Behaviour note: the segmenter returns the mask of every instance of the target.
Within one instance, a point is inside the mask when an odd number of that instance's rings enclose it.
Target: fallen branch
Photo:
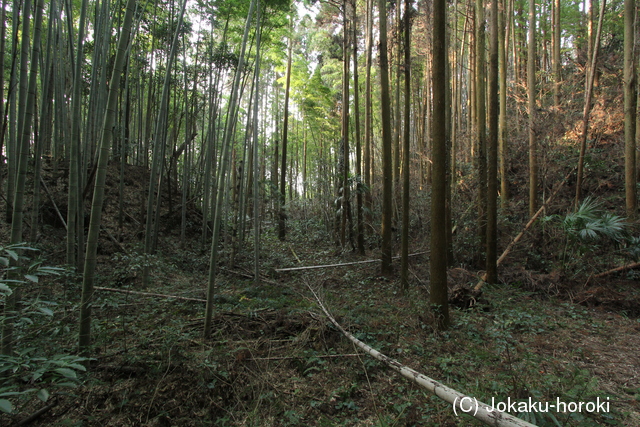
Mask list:
[[[130,214],[128,212],[124,211],[124,214],[131,219],[138,225],[141,225],[141,223],[134,217]]]
[[[356,338],[342,327],[331,315],[311,287],[307,284],[320,307],[331,323],[356,345],[368,354],[395,370],[405,377],[411,380],[452,405],[455,414],[465,413],[489,425],[499,427],[535,427],[534,425],[519,419],[507,413],[498,411],[494,408],[479,401],[475,398],[460,393],[448,387],[443,384],[421,374],[416,371],[381,353]]]
[[[165,298],[172,299],[187,301],[201,302],[206,303],[205,299],[192,298],[162,294],[144,292],[128,290],[124,289],[120,289],[101,287],[95,287],[93,289],[103,291],[121,293],[139,295],[144,296]]]
[[[29,416],[23,419],[16,424],[19,426],[23,426],[31,423],[37,419],[57,405],[57,400],[58,399],[54,398],[51,403],[43,407]]]
[[[107,229],[101,226],[100,230],[104,232],[111,241],[124,253],[128,255],[128,252],[118,241]]]
[[[323,265],[310,266],[296,267],[289,268],[275,269],[276,272],[280,272],[295,271],[303,270],[318,269],[336,267],[348,266],[362,264],[380,262],[380,259],[373,259],[371,260],[358,261],[352,262],[335,264]],[[415,256],[425,254],[428,252],[419,252],[417,253],[407,255],[410,256]],[[401,259],[397,256],[391,259]]]
[[[46,183],[42,177],[40,177],[40,181],[46,193],[53,205],[54,209],[56,212],[61,222],[64,226],[65,230],[67,230],[67,226],[66,222],[61,213],[53,197],[46,184]]]
[[[258,361],[259,360],[266,360],[268,361],[273,360],[290,360],[307,359],[309,356],[285,356],[277,357],[253,357],[248,360]],[[351,357],[359,357],[361,354],[336,354],[332,355],[318,355],[312,357],[314,358],[328,358]]]
[[[289,242],[289,247],[292,253],[300,265],[301,263],[302,265],[302,262],[297,255],[294,250],[291,244]]]
[[[520,233],[512,240],[499,258],[496,263],[498,267],[504,260],[510,252],[515,244],[519,242],[527,231],[533,224],[548,205],[558,193],[569,177],[575,170],[573,170],[567,174],[554,191],[547,199],[543,205],[539,209],[530,219]],[[485,272],[475,287],[474,290],[480,290],[486,281],[487,276]]]
[[[600,273],[592,277],[599,278],[604,277],[615,273],[629,270],[637,268],[640,268],[640,262],[636,262],[638,263],[635,263],[619,267]]]
[[[243,277],[250,279],[254,279],[256,277],[253,275],[230,269],[223,267],[219,267],[218,266],[219,270],[223,271]],[[261,275],[260,278],[260,282],[270,284],[276,286],[280,286],[280,284],[276,282],[272,281]]]

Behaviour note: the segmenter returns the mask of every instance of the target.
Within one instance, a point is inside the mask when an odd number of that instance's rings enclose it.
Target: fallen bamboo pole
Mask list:
[[[249,360],[260,361],[288,360],[293,360],[308,359],[308,356],[275,356],[273,357],[255,357],[249,358]],[[353,354],[340,354],[320,355],[316,355],[312,357],[315,358],[322,359],[327,358],[331,358],[354,357],[358,357],[362,355],[358,353]]]
[[[254,279],[255,277],[256,276],[252,275],[238,271],[229,269],[224,267],[219,267],[219,270],[223,271],[243,277],[250,279]],[[260,278],[260,282],[270,284],[276,286],[280,286],[282,285],[278,283],[270,280],[261,275]]]
[[[574,171],[573,170],[567,174],[554,191],[547,199],[543,205],[539,209],[530,219],[522,230],[510,243],[498,259],[496,263],[499,267],[510,252],[515,244],[519,242],[527,231],[533,224],[548,205],[558,193],[569,177]],[[475,287],[474,290],[480,290],[486,281],[486,272]]]
[[[286,268],[279,269],[275,269],[276,272],[282,272],[303,270],[318,269],[335,267],[339,267],[370,263],[379,262],[382,260],[378,259],[371,259],[373,260],[368,260],[351,262],[334,264],[324,265],[307,266]],[[429,252],[419,252],[417,253],[407,255],[410,256],[415,256],[425,254]],[[391,259],[401,259],[397,256]]]
[[[600,273],[592,277],[596,278],[599,278],[607,276],[615,273],[629,270],[637,268],[640,268],[640,262],[636,262],[638,263],[634,263],[619,267]]]
[[[499,427],[536,427],[532,424],[524,421],[505,412],[501,412],[473,397],[465,395],[450,388],[441,383],[423,375],[374,349],[356,338],[342,327],[327,310],[311,287],[307,283],[307,286],[314,296],[321,309],[334,326],[338,329],[357,346],[365,352],[429,391],[452,405],[453,410],[455,414],[465,413],[489,425]]]

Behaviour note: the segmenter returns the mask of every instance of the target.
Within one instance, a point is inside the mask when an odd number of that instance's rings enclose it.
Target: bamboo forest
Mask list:
[[[627,0],[0,0],[0,426],[507,426],[640,426],[640,218],[638,199],[640,3]]]

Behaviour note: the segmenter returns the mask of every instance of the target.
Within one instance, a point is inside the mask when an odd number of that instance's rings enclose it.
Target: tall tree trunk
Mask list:
[[[289,106],[290,96],[291,74],[293,47],[293,36],[291,35],[288,42],[288,53],[286,77],[285,90],[284,116],[283,125],[282,150],[280,184],[279,217],[279,239],[284,241],[286,233],[286,219],[287,215],[285,210],[286,192],[286,180],[287,158],[288,133],[289,121]]]
[[[359,254],[365,255],[364,240],[363,200],[362,169],[362,153],[361,138],[360,115],[359,93],[358,70],[358,44],[356,18],[356,9],[354,6],[353,27],[353,67],[354,89],[355,140],[356,144],[356,182],[357,238],[357,249]]]
[[[98,242],[104,198],[106,176],[109,153],[113,136],[112,130],[117,116],[117,105],[121,76],[125,65],[127,48],[129,43],[136,0],[128,0],[119,40],[109,87],[107,107],[102,128],[102,135],[99,147],[99,153],[93,198],[92,202],[84,268],[80,313],[79,347],[81,351],[86,352],[91,342],[91,307],[93,298],[96,262]]]
[[[16,147],[18,164],[17,169],[16,184],[14,196],[10,243],[15,245],[23,241],[22,237],[24,213],[24,195],[32,125],[36,102],[37,76],[37,71],[39,64],[41,30],[44,0],[36,0],[33,39],[31,62],[27,64],[28,51],[30,43],[29,28],[26,24],[29,20],[28,15],[30,11],[30,1],[26,0],[25,4],[22,46],[24,63],[20,66],[25,69],[29,66],[28,82],[26,82],[26,93],[23,100],[25,104],[23,109],[24,117],[20,121],[22,125],[19,135],[20,138]],[[4,317],[2,327],[2,354],[9,355],[13,352],[13,324],[18,309],[17,305],[19,301],[19,288],[6,298],[4,309]],[[14,273],[10,271],[9,280],[16,279]],[[17,260],[11,259],[13,267]],[[20,77],[27,79],[26,73]]]
[[[347,223],[350,230],[352,225],[348,220],[350,216],[350,201],[349,162],[350,151],[349,142],[349,83],[350,77],[349,62],[350,58],[349,51],[349,34],[347,14],[347,10],[348,4],[346,0],[343,3],[343,59],[342,94],[342,123],[341,127],[342,157],[342,169],[341,184],[342,203],[340,233],[340,244],[343,251],[346,247]]]
[[[452,178],[451,171],[451,162],[452,156],[451,151],[452,147],[451,140],[451,129],[452,117],[450,81],[451,81],[451,66],[449,58],[450,47],[450,35],[448,30],[445,30],[445,51],[447,55],[447,59],[445,62],[445,80],[447,83],[447,89],[445,93],[445,125],[446,142],[445,163],[445,230],[445,235],[447,250],[447,266],[452,266],[454,261],[453,244],[453,221],[451,215]]]
[[[228,106],[227,119],[223,139],[222,150],[218,175],[218,190],[215,200],[216,205],[213,222],[213,235],[212,239],[207,292],[207,301],[205,309],[204,330],[204,336],[208,338],[211,334],[213,315],[218,256],[218,247],[220,230],[222,203],[225,195],[223,190],[225,186],[227,166],[228,167],[230,147],[232,144],[232,136],[237,116],[237,110],[240,87],[245,64],[245,56],[246,48],[250,26],[257,0],[252,0],[250,6],[245,25],[241,48],[236,69]]]
[[[627,216],[630,218],[635,218],[637,211],[637,195],[636,188],[637,184],[636,167],[636,116],[637,112],[636,75],[635,41],[636,11],[636,2],[633,0],[625,0],[624,7],[624,88],[625,151],[625,183],[626,205]]]
[[[498,31],[498,0],[492,0],[491,5],[491,18],[489,76],[489,131],[487,177],[487,238],[486,261],[487,283],[497,283],[497,198],[498,188],[497,184],[498,148],[498,120],[499,110],[498,87]]]
[[[475,0],[469,0],[469,15],[472,16],[469,34],[470,39],[469,44],[469,58],[468,77],[468,105],[469,117],[468,121],[469,139],[469,145],[468,150],[469,156],[477,170],[477,159],[475,154],[477,146],[477,109],[476,66],[476,36],[477,18],[475,12]]]
[[[81,137],[80,133],[81,123],[81,105],[82,101],[81,90],[83,84],[82,73],[82,65],[84,61],[84,41],[86,12],[88,1],[83,0],[81,6],[80,17],[77,37],[72,102],[72,112],[69,169],[69,180],[67,222],[67,264],[71,265],[75,265],[78,270],[81,268],[81,264],[77,264],[79,260],[76,255],[84,249],[78,246],[78,237],[79,233],[84,233],[84,230],[79,228],[78,216],[84,213],[78,211],[79,201],[82,197],[82,193],[80,175],[80,153]]]
[[[527,76],[528,104],[528,111],[529,119],[528,124],[529,146],[529,216],[533,216],[538,208],[538,171],[537,148],[537,138],[535,126],[536,116],[536,35],[536,7],[535,0],[529,0],[529,17],[528,40]]]
[[[4,146],[6,131],[5,106],[4,102],[5,97],[4,70],[0,74],[0,154],[4,151],[5,144]],[[0,6],[0,64],[5,64],[6,34],[6,13],[5,9],[7,0],[2,0]],[[0,161],[0,194],[2,194],[4,170],[4,161]]]
[[[381,115],[382,129],[383,199],[381,233],[382,237],[381,272],[385,275],[392,275],[392,235],[391,231],[392,219],[392,195],[393,181],[392,154],[392,134],[390,104],[389,83],[389,68],[387,38],[387,12],[386,7],[388,3],[384,0],[378,0],[379,16],[379,30],[380,34],[379,49],[379,53],[381,90]]]
[[[478,151],[476,154],[478,171],[478,230],[482,246],[486,245],[487,227],[487,108],[485,79],[486,77],[485,65],[486,35],[486,26],[483,0],[476,0],[476,97],[476,108]]]
[[[22,199],[22,195],[18,196],[19,183],[20,167],[22,160],[22,135],[26,113],[28,94],[29,51],[30,47],[31,7],[32,3],[31,0],[25,0],[23,4],[22,17],[22,27],[21,31],[22,35],[20,45],[19,74],[17,82],[18,86],[16,131],[12,138],[13,157],[10,166],[13,169],[12,180],[8,183],[12,185],[10,196],[12,196],[12,212],[10,216],[10,222],[12,222],[12,231],[16,225],[22,229],[22,218],[14,226],[15,217],[13,217],[16,211],[14,204],[16,197]],[[18,40],[17,38],[13,41],[17,44]],[[23,154],[28,157],[28,151]]]
[[[404,34],[404,81],[405,85],[404,106],[404,124],[403,147],[403,165],[402,169],[403,175],[402,214],[402,238],[401,261],[401,289],[404,291],[408,289],[408,266],[409,244],[409,223],[410,191],[410,108],[411,99],[410,95],[411,91],[411,46],[410,41],[411,19],[411,0],[405,0]]]
[[[576,210],[581,198],[581,194],[584,177],[584,166],[587,144],[587,138],[589,130],[589,124],[594,82],[597,71],[597,62],[599,50],[606,0],[601,0],[600,12],[598,22],[596,38],[593,47],[592,56],[589,60],[589,65],[587,66],[585,99],[583,113],[582,130],[580,138],[580,153],[578,162],[575,199],[574,204]]]
[[[499,21],[498,47],[499,75],[499,109],[500,109],[498,130],[499,134],[499,157],[500,179],[501,188],[500,195],[502,209],[506,209],[510,198],[508,176],[508,165],[507,118],[506,100],[507,86],[507,51],[509,30],[505,30],[505,14],[506,0],[503,0],[501,6],[498,17]]]
[[[510,11],[507,12],[507,17],[510,23],[512,44],[511,47],[514,67],[514,81],[517,86],[522,81],[523,65],[524,59],[525,34],[524,30],[517,31],[516,26],[516,21],[521,22],[524,20],[524,1],[509,0],[511,7]]]
[[[215,145],[216,122],[219,115],[218,110],[219,95],[220,90],[219,86],[222,80],[222,70],[218,69],[214,78],[213,73],[213,65],[211,65],[209,71],[208,117],[207,122],[207,130],[206,135],[202,141],[203,146],[201,150],[204,153],[202,157],[205,161],[203,181],[203,219],[201,239],[201,246],[204,249],[207,240],[210,214],[211,200],[212,175],[215,175],[216,162]],[[223,36],[223,41],[226,41],[226,26]]]
[[[446,180],[446,147],[447,141],[446,128],[446,93],[448,89],[448,83],[446,79],[446,0],[434,0],[433,5],[433,92],[432,157],[433,161],[432,170],[431,230],[430,279],[430,301],[435,315],[436,327],[441,330],[448,328],[449,324],[447,281],[447,252],[445,222]]]
[[[562,79],[561,71],[562,67],[561,60],[561,0],[553,0],[553,17],[552,21],[553,25],[552,46],[552,67],[554,86],[553,92],[554,98],[554,104],[556,108],[560,106],[560,87]]]
[[[486,133],[486,91],[485,80],[486,76],[485,67],[485,59],[486,43],[485,38],[486,26],[483,0],[476,0],[476,28],[475,63],[476,69],[475,84],[477,148],[476,158],[477,160],[478,182],[478,231],[481,241],[483,247],[486,243],[486,223],[487,219],[486,215],[487,193],[487,165],[486,152],[487,148]]]
[[[169,55],[167,62],[159,113],[158,113],[154,135],[154,146],[146,210],[145,240],[144,243],[144,253],[151,256],[155,251],[155,242],[158,231],[158,227],[157,220],[154,228],[154,197],[157,197],[160,202],[161,194],[162,166],[164,162],[164,156],[166,144],[167,122],[171,72],[177,51],[180,30],[182,26],[183,18],[186,7],[186,0],[184,0],[179,13],[177,26],[173,38]],[[146,287],[149,282],[149,277],[150,267],[146,264],[143,269],[143,283]],[[156,216],[159,212],[159,203],[156,209]]]
[[[15,183],[18,160],[17,159],[18,155],[17,151],[18,139],[17,135],[18,131],[17,127],[16,106],[18,99],[15,89],[18,87],[18,67],[20,67],[20,62],[18,58],[20,15],[20,11],[21,1],[13,0],[12,11],[14,11],[14,18],[12,21],[12,53],[11,68],[7,98],[8,111],[6,112],[8,121],[8,136],[6,145],[7,159],[7,202],[5,219],[7,223],[12,223],[13,203],[15,191]],[[25,33],[23,24],[22,35]],[[25,0],[25,4],[29,1],[31,0]],[[24,16],[24,7],[22,13]],[[27,20],[29,15],[27,14]]]
[[[585,69],[589,68],[589,63],[593,55],[594,41],[594,4],[595,0],[588,0],[587,21],[586,23],[587,27],[587,56],[585,62]],[[585,79],[585,90],[587,89],[588,83],[588,79]],[[587,3],[587,1],[584,2]]]
[[[183,57],[184,79],[184,97],[187,111],[186,115],[185,128],[184,153],[182,173],[181,209],[180,245],[184,249],[186,242],[186,217],[188,190],[189,186],[188,182],[189,176],[189,163],[188,165],[191,138],[192,126],[194,130],[196,126],[191,124],[192,120],[197,120],[193,116],[192,107],[188,104],[189,86],[187,68],[187,52],[184,34],[183,37]],[[193,90],[194,98],[197,93],[197,66],[198,52],[196,52],[196,65],[194,68],[194,85]]]
[[[49,12],[50,20],[48,28],[46,51],[46,56],[42,70],[43,74],[42,79],[42,91],[40,109],[40,133],[35,132],[37,136],[34,140],[35,145],[34,190],[32,205],[31,226],[30,241],[35,242],[37,238],[39,216],[40,210],[40,200],[42,152],[51,139],[52,126],[51,113],[53,91],[53,87],[51,83],[52,75],[52,62],[53,26],[52,21],[55,11],[55,1],[51,1]]]
[[[261,31],[261,7],[258,7],[256,21],[256,54],[254,75],[255,97],[254,101],[253,124],[253,133],[252,137],[253,141],[253,204],[254,260],[254,285],[258,286],[260,283],[260,216],[259,202],[260,198],[258,180],[259,172],[258,168],[259,158],[258,154],[259,148],[259,120],[258,122],[260,99],[260,91]]]
[[[366,214],[365,219],[367,223],[371,223],[372,219],[373,202],[372,195],[372,149],[372,98],[371,77],[372,57],[373,9],[374,7],[373,0],[367,0],[366,23],[366,37],[365,84],[365,124],[364,147],[364,167],[365,199]]]
[[[395,89],[394,103],[395,111],[393,115],[394,126],[393,143],[393,189],[400,189],[400,171],[401,167],[400,160],[400,153],[401,149],[400,138],[402,122],[401,105],[400,97],[402,52],[401,45],[402,34],[401,27],[401,1],[395,2],[395,39],[396,43],[395,50],[396,62]],[[395,213],[395,217],[396,223],[398,218],[397,203],[398,198],[395,198],[394,205],[396,206]],[[400,196],[399,192],[395,195]]]
[[[275,212],[279,212],[280,206],[278,188],[279,190],[279,167],[278,163],[279,159],[279,127],[280,123],[279,110],[279,96],[280,88],[277,82],[278,80],[278,75],[276,72],[275,79],[275,102],[276,110],[274,116],[275,121],[274,126],[275,131],[274,140],[271,180],[271,186],[270,193],[272,196],[274,219],[275,221]]]

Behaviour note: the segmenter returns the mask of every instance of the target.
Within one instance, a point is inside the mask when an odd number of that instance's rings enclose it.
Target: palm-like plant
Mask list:
[[[582,203],[576,211],[567,215],[562,222],[562,228],[566,231],[568,239],[582,243],[595,243],[604,238],[610,239],[617,243],[621,242],[628,236],[628,225],[626,221],[623,217],[603,211],[601,203],[592,198],[588,197]]]
[[[567,254],[570,244],[573,252],[574,250],[579,256],[583,256],[596,250],[602,243],[611,242],[618,246],[629,240],[629,225],[623,217],[605,211],[599,201],[588,196],[579,206],[577,210],[567,215],[563,220],[561,226],[565,233],[567,238],[563,254],[563,265],[566,265]]]

